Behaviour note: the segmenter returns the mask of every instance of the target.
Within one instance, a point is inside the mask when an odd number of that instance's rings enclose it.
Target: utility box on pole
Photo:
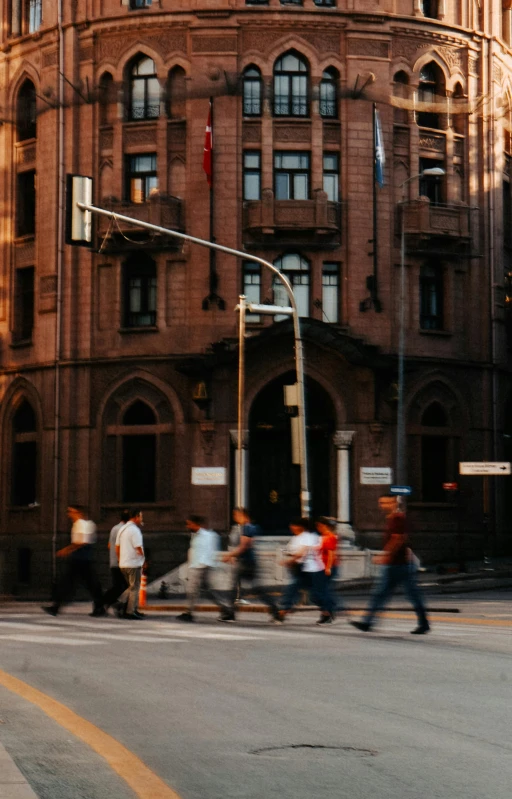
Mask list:
[[[90,177],[68,174],[66,180],[66,244],[91,247],[92,243],[92,213],[88,210],[81,210],[76,203],[92,206],[93,181]]]

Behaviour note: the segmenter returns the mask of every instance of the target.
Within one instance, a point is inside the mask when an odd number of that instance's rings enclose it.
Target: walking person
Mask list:
[[[125,577],[119,567],[119,563],[116,551],[116,546],[117,536],[120,530],[129,522],[130,512],[127,510],[123,510],[120,518],[120,522],[113,526],[110,532],[108,545],[111,580],[111,586],[105,593],[103,597],[103,605],[107,608],[114,605],[124,613],[126,609],[126,603],[125,599],[122,595],[127,593],[127,585]]]
[[[321,608],[321,617],[316,624],[331,624],[334,620],[332,600],[328,591],[324,564],[320,554],[320,540],[318,535],[311,531],[311,520],[303,518],[291,522],[290,527],[293,537],[287,545],[285,559],[281,562],[290,570],[291,580],[283,594],[280,604],[280,619],[284,621],[285,617],[299,600],[301,591],[307,591],[312,601]]]
[[[315,526],[317,531],[320,536],[320,542],[319,553],[324,565],[326,588],[329,598],[332,619],[336,613],[344,610],[341,599],[337,594],[335,588],[335,581],[338,580],[340,560],[338,552],[339,540],[336,530],[336,521],[328,517],[319,517],[316,522]],[[318,622],[320,624],[327,623],[323,618],[329,615],[329,611],[323,611]]]
[[[144,619],[144,614],[139,613],[138,606],[142,569],[145,560],[142,533],[140,528],[143,522],[141,509],[135,508],[129,511],[129,521],[117,532],[116,545],[116,553],[121,571],[128,586],[127,605],[123,618],[135,620]]]
[[[75,591],[77,583],[81,583],[87,588],[93,599],[93,609],[89,616],[102,616],[106,615],[101,587],[94,566],[94,545],[96,541],[96,527],[93,521],[87,519],[85,511],[81,506],[74,505],[68,507],[67,512],[68,517],[72,523],[70,544],[56,553],[57,557],[66,561],[65,572],[55,585],[53,593],[53,603],[49,606],[44,606],[43,610],[50,615],[57,616],[62,605],[71,601]]]
[[[195,622],[193,612],[202,587],[218,606],[222,609],[223,604],[219,594],[212,586],[213,571],[219,566],[218,559],[220,547],[220,537],[216,532],[205,528],[205,518],[195,514],[190,514],[186,521],[186,527],[191,533],[191,539],[188,554],[187,600],[188,607],[187,611],[177,616],[177,620],[184,622]]]
[[[261,601],[269,607],[269,612],[274,620],[279,620],[279,614],[276,602],[258,583],[258,565],[254,547],[254,541],[259,532],[259,527],[253,523],[246,508],[235,508],[233,512],[233,521],[240,526],[240,537],[238,545],[232,550],[222,556],[222,561],[234,564],[233,581],[227,604],[223,603],[219,621],[227,622],[235,620],[235,604],[239,593],[243,587],[243,582],[250,582],[252,593],[256,594]]]
[[[417,582],[417,569],[412,551],[409,547],[408,534],[408,525],[405,512],[399,510],[397,497],[390,495],[379,498],[379,507],[386,516],[386,527],[384,537],[383,553],[380,557],[381,569],[379,577],[371,597],[364,621],[351,621],[352,625],[362,631],[367,632],[373,629],[375,615],[383,608],[398,586],[403,585],[404,591],[414,608],[418,621],[418,626],[410,633],[418,635],[426,634],[430,629],[426,611],[421,592]]]

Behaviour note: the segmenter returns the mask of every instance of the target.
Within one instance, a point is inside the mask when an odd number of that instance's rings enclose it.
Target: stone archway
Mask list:
[[[300,480],[299,467],[291,462],[291,427],[284,403],[284,385],[294,383],[295,377],[294,372],[288,372],[266,385],[254,399],[249,417],[249,505],[254,517],[267,533],[287,534],[290,519],[300,514]],[[323,387],[311,378],[306,378],[306,408],[308,455],[312,512],[313,516],[333,514],[334,508],[332,477],[334,472],[332,436],[335,426],[335,412],[331,399]]]

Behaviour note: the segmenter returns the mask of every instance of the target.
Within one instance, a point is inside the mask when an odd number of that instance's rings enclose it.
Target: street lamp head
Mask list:
[[[443,176],[446,174],[444,169],[440,167],[433,167],[431,168],[427,168],[421,172],[420,177],[429,176],[435,177],[436,176]]]

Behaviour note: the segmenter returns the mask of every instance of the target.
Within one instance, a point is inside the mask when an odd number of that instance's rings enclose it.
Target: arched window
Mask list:
[[[456,133],[460,135],[465,135],[465,131],[466,127],[465,123],[466,117],[465,113],[460,108],[464,99],[464,92],[461,84],[457,83],[453,92],[453,97],[454,101],[452,119],[452,125]],[[459,114],[458,111],[462,111]]]
[[[155,119],[159,117],[160,109],[160,88],[156,73],[156,67],[154,61],[148,57],[144,56],[139,58],[133,63],[129,72],[130,91],[129,102],[129,119],[134,120]]]
[[[400,124],[408,124],[408,111],[406,107],[400,107],[399,100],[407,100],[409,96],[409,77],[405,71],[401,70],[394,75],[393,82],[393,94],[398,100],[397,106],[394,107],[394,122]]]
[[[262,112],[262,79],[260,70],[256,66],[252,65],[246,68],[243,73],[243,116],[260,116]]]
[[[186,74],[184,69],[178,65],[169,71],[168,88],[168,110],[170,119],[183,119],[186,115]]]
[[[289,52],[278,59],[274,67],[274,115],[279,116],[307,117],[309,113],[308,90],[308,69],[307,62],[301,57],[293,52]]]
[[[446,412],[438,402],[433,402],[423,413],[421,421],[422,428],[421,443],[421,476],[422,498],[423,502],[445,502],[443,483],[449,482],[452,477],[449,461],[450,451],[450,434]]]
[[[37,491],[37,423],[34,411],[29,402],[25,398],[19,406],[14,415],[12,425],[12,457],[11,480],[11,504],[15,506],[28,506],[36,501]]]
[[[167,502],[170,498],[174,470],[173,437],[174,430],[172,409],[166,397],[152,385],[141,379],[134,379],[121,385],[106,405],[103,417],[103,449],[100,475],[102,502],[109,504],[131,504],[141,502]]]
[[[320,115],[325,118],[336,118],[338,114],[337,111],[337,84],[339,76],[337,70],[329,66],[323,73],[320,88],[320,106],[319,104]]]
[[[116,115],[116,90],[113,77],[110,73],[106,72],[100,77],[99,90],[100,116],[100,124],[105,125],[111,125],[115,121]]]
[[[145,502],[155,502],[156,472],[156,450],[157,438],[155,431],[151,429],[156,423],[156,418],[152,409],[144,401],[136,400],[125,412],[122,421],[124,429],[122,439],[122,499],[124,503]]]
[[[441,102],[440,97],[445,95],[445,85],[444,76],[439,66],[432,62],[423,67],[420,72],[419,95],[419,101],[432,106],[437,103]],[[440,128],[440,115],[434,108],[431,110],[426,109],[419,112],[417,116],[418,125],[422,127],[435,128]]]
[[[141,252],[130,257],[123,266],[124,310],[124,327],[129,328],[152,327],[156,326],[157,281],[156,264],[150,257]]]
[[[420,328],[424,330],[442,330],[444,326],[443,311],[444,300],[443,281],[443,267],[436,264],[426,264],[420,267]]]
[[[274,265],[288,278],[292,286],[300,317],[308,317],[310,313],[310,262],[297,253],[289,253],[280,257],[274,261]],[[288,306],[289,302],[288,296],[281,281],[276,277],[273,284],[274,296],[274,304],[282,306]],[[282,316],[276,316],[276,321],[282,319]]]
[[[36,93],[34,84],[29,79],[25,80],[18,93],[16,108],[16,132],[18,141],[24,141],[30,139],[36,138],[37,134],[36,115]]]
[[[438,12],[437,4],[437,0],[421,0],[421,6],[422,12],[425,17],[432,18],[436,19]]]

